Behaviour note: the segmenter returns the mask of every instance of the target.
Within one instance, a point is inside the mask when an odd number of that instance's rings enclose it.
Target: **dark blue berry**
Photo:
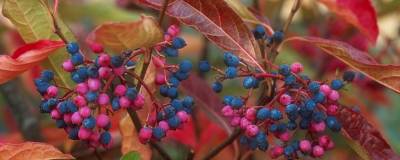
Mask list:
[[[116,111],[120,109],[119,98],[118,97],[114,97],[112,100],[111,104],[113,111]]]
[[[64,120],[58,119],[60,120],[56,120],[56,127],[59,128],[63,128],[67,127],[67,125]]]
[[[227,66],[232,67],[237,67],[239,65],[240,61],[238,57],[230,52],[225,52],[224,55],[224,61]]]
[[[318,82],[314,81],[313,81],[309,83],[308,88],[311,92],[315,93],[319,91],[320,89],[320,84]]]
[[[254,77],[250,76],[248,77],[246,77],[243,79],[243,83],[242,84],[244,88],[248,89],[253,88],[255,87],[257,82],[255,81],[257,81]]]
[[[100,139],[101,140],[99,140],[101,144],[106,145],[110,143],[111,139],[112,138],[110,133],[107,131],[102,133],[101,132]]]
[[[163,129],[159,127],[156,127],[152,129],[152,136],[158,140],[159,140],[164,137],[166,136],[164,135],[166,135],[164,130]]]
[[[89,129],[93,129],[95,127],[96,123],[96,122],[95,118],[91,117],[87,117],[89,118],[85,118],[82,122],[82,126]]]
[[[172,87],[178,87],[180,83],[180,81],[175,77],[171,77],[168,79],[168,83],[170,83]]]
[[[306,119],[302,119],[299,124],[299,127],[304,130],[309,128],[310,124],[310,120]]]
[[[282,117],[282,115],[280,111],[276,109],[272,109],[271,112],[271,118],[272,120],[276,120],[276,121],[281,119]]]
[[[317,111],[313,113],[312,116],[312,120],[316,122],[320,122],[325,120],[326,117],[324,113],[319,111]]]
[[[168,96],[168,88],[169,90],[168,86],[164,85],[160,86],[160,87],[159,91],[161,95],[165,97]]]
[[[166,47],[164,50],[165,54],[169,57],[177,57],[178,55],[178,50],[174,48],[170,47]]]
[[[341,89],[344,85],[342,80],[336,79],[334,80],[332,80],[331,84],[331,88],[335,90],[337,90]]]
[[[270,110],[267,108],[262,108],[258,110],[257,113],[256,117],[258,121],[259,120],[262,121],[268,119],[266,118],[270,118],[271,114]]]
[[[119,56],[112,56],[111,59],[111,63],[112,67],[117,68],[121,66],[122,66],[123,62],[123,59]]]
[[[281,31],[276,31],[272,36],[273,41],[277,43],[278,43],[282,42],[284,37],[284,33]]]
[[[289,145],[285,147],[284,150],[284,155],[287,156],[291,156],[293,154],[294,150],[294,148],[290,145]]]
[[[188,96],[184,97],[184,98],[182,103],[185,108],[191,108],[193,106],[194,102],[193,98],[189,96]]]
[[[279,71],[278,69],[279,74],[284,75],[282,76],[286,76],[290,75],[290,66],[285,64],[283,64],[279,66]]]
[[[125,94],[128,99],[131,100],[135,100],[137,96],[138,93],[136,89],[132,87],[128,87],[130,88],[127,88],[126,94]]]
[[[295,114],[296,114],[297,110],[297,108],[298,108],[296,104],[289,104],[288,106],[287,104],[285,111],[288,115]]]
[[[95,92],[88,92],[85,97],[87,98],[85,99],[89,102],[95,102],[97,100],[98,94]]]
[[[75,54],[71,56],[71,60],[74,66],[76,66],[82,64],[83,64],[84,60],[83,56],[79,53],[77,54]]]
[[[320,103],[324,102],[325,98],[325,94],[321,92],[316,93],[313,97],[313,99],[316,103]]]
[[[198,66],[201,73],[202,72],[207,72],[211,70],[211,67],[208,61],[204,60],[202,61],[200,61]]]
[[[131,67],[136,65],[136,62],[129,60],[126,65],[126,66]]]
[[[256,39],[261,39],[263,38],[265,34],[265,30],[263,26],[261,25],[257,25],[253,31],[253,33]]]
[[[177,129],[179,127],[180,123],[181,123],[179,118],[176,116],[174,116],[172,117],[167,120],[168,124],[171,129]]]
[[[167,92],[168,97],[172,99],[174,99],[178,97],[178,91],[176,87],[170,87]]]
[[[296,77],[290,74],[291,75],[286,76],[284,80],[286,86],[287,85],[292,85],[296,83]]]
[[[189,76],[189,72],[186,72],[178,71],[174,73],[173,76],[179,80],[179,81],[186,80]]]
[[[287,123],[287,127],[289,130],[293,130],[297,128],[297,125],[295,121],[290,121]]]
[[[235,98],[232,96],[227,95],[229,96],[224,96],[223,103],[227,105],[231,105],[231,101]]]
[[[52,71],[48,70],[44,70],[41,74],[41,78],[46,81],[49,82],[54,79],[54,73]]]
[[[306,100],[305,104],[306,110],[311,111],[312,111],[316,108],[316,104],[313,100],[309,99],[307,100]]]
[[[328,116],[325,121],[326,124],[328,128],[330,128],[332,131],[337,132],[341,130],[341,125],[336,118],[337,117],[332,116]]]
[[[78,127],[74,127],[70,129],[68,133],[68,137],[73,140],[79,140],[78,134],[79,130],[79,128]]]
[[[355,73],[352,71],[346,71],[343,73],[343,77],[342,77],[344,81],[350,82],[354,80],[355,76]]]
[[[68,43],[66,47],[68,53],[69,52],[70,54],[74,54],[79,52],[79,45],[75,42],[70,42],[72,43]]]
[[[189,60],[182,60],[179,65],[179,70],[183,72],[187,72],[191,71],[192,67],[192,62]]]
[[[98,69],[98,68],[94,66],[90,66],[89,68],[88,66],[87,72],[89,77],[92,78],[97,78],[99,76]]]
[[[229,79],[232,79],[236,77],[237,75],[237,69],[234,67],[227,67],[225,70],[225,77]]]
[[[218,81],[217,81],[212,84],[212,88],[214,91],[214,92],[218,93],[222,91],[223,87],[222,83]]]
[[[58,107],[58,111],[62,114],[64,114],[68,112],[68,107],[66,102],[61,102]]]
[[[87,80],[88,76],[89,76],[88,73],[88,68],[86,67],[79,67],[76,71],[76,72],[79,76],[81,79],[86,80]]]
[[[183,105],[181,100],[177,99],[173,99],[171,102],[171,106],[177,110],[178,111],[182,110],[183,109]]]
[[[175,37],[172,41],[172,47],[176,49],[180,49],[186,46],[186,43],[184,39],[180,37]]]
[[[236,97],[232,99],[231,102],[230,101],[232,107],[236,109],[241,108],[244,104],[243,99],[239,97]]]

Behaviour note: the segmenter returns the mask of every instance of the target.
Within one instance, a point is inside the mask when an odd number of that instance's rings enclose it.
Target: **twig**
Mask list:
[[[208,160],[214,157],[215,156],[226,147],[232,143],[241,133],[240,129],[236,129],[226,140],[214,148],[204,156],[203,160]]]
[[[54,33],[58,35],[61,40],[66,44],[70,43],[69,42],[62,32],[61,31],[61,30],[57,21],[57,19],[55,15],[55,12],[51,12],[49,8],[49,11],[52,18],[54,29]]]
[[[161,12],[160,11],[159,20],[159,25],[161,26],[162,23],[165,16],[165,14],[169,1],[170,0],[164,0],[164,1]]]
[[[295,0],[295,1],[292,7],[288,18],[285,23],[283,30],[283,33],[286,33],[292,21],[294,16],[299,9],[301,5],[302,1],[303,0]]]

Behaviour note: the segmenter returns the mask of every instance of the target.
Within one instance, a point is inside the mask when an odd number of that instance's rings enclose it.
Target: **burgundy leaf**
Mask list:
[[[378,160],[384,159],[387,160],[396,160],[400,159],[398,155],[393,151],[391,147],[382,136],[379,131],[375,128],[358,112],[353,111],[352,109],[347,107],[343,107],[337,116],[339,120],[343,126],[343,131],[353,140],[359,143],[360,145],[366,152],[371,159]]]
[[[181,21],[183,23],[196,29],[224,50],[232,51],[250,64],[259,68],[263,71],[262,67],[260,65],[256,60],[256,55],[260,55],[260,51],[254,37],[240,17],[222,0],[174,0],[169,3],[166,12],[167,15],[174,17]],[[155,9],[160,10],[164,0],[134,0],[138,3]]]
[[[201,109],[203,109],[207,116],[210,116],[210,118],[220,124],[222,128],[226,129],[230,134],[232,131],[231,127],[227,123],[220,113],[220,111],[222,108],[223,104],[221,100],[217,94],[210,88],[206,81],[195,75],[191,75],[188,80],[183,81],[181,87],[182,90],[187,94],[195,98],[195,102],[201,105],[195,105],[201,107]]]

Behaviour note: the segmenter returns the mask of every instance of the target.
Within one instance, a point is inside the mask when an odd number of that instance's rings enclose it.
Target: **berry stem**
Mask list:
[[[161,26],[162,23],[165,16],[165,14],[169,1],[170,0],[164,0],[164,1],[161,12],[160,11],[159,20],[159,25]]]
[[[52,18],[54,29],[54,33],[58,35],[59,38],[66,44],[70,43],[69,42],[62,32],[57,21],[57,19],[55,15],[55,13],[56,11],[51,12],[49,8],[49,10],[50,14]]]
[[[156,103],[156,99],[154,95],[151,91],[148,85],[145,84],[145,83],[136,73],[132,72],[125,72],[127,73],[137,80],[138,80],[139,84],[140,83],[139,87],[140,85],[143,86],[148,93],[153,104],[156,108],[159,108],[158,104]]]
[[[232,143],[237,138],[238,138],[241,133],[240,129],[236,129],[229,137],[220,144],[214,148],[203,157],[202,160],[208,160],[212,158],[218,154],[220,152],[226,147]]]

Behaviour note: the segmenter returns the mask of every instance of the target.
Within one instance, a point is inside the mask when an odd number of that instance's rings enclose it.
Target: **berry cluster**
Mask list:
[[[163,50],[165,55],[170,57],[174,57],[178,56],[178,49],[182,48],[186,45],[184,40],[177,36],[179,33],[179,28],[175,26],[170,26],[166,35],[165,41],[160,43],[155,46],[157,54],[152,55],[153,63],[162,74],[157,74],[155,83],[160,85],[164,84],[160,87],[161,95],[169,97],[169,101],[168,105],[161,105],[161,99],[156,99],[148,87],[143,81],[133,70],[136,64],[133,60],[138,56],[146,54],[141,48],[134,51],[126,51],[118,55],[110,55],[106,53],[101,45],[95,43],[90,46],[91,49],[96,55],[94,60],[86,59],[83,55],[78,44],[73,42],[67,44],[66,48],[71,57],[62,64],[63,69],[70,73],[71,80],[76,83],[73,90],[56,84],[54,73],[49,70],[43,71],[40,77],[34,81],[38,91],[43,97],[40,107],[41,112],[50,114],[51,118],[55,120],[58,128],[64,128],[70,139],[86,141],[92,147],[96,147],[100,146],[106,147],[112,144],[112,138],[109,130],[111,126],[110,116],[116,111],[123,109],[127,109],[135,111],[141,109],[145,103],[145,96],[137,91],[138,86],[143,86],[150,96],[153,106],[154,114],[166,113],[164,117],[154,119],[152,123],[148,120],[149,124],[140,131],[140,140],[144,143],[149,140],[147,133],[150,126],[156,126],[151,130],[150,138],[153,137],[159,140],[165,136],[165,132],[169,129],[174,129],[179,127],[181,123],[187,121],[193,105],[193,100],[190,96],[178,100],[178,88],[179,82],[188,78],[192,65],[190,61],[184,60],[178,65],[171,65],[166,63],[165,56],[158,53]],[[167,82],[166,72],[171,73]],[[137,81],[137,84],[133,83],[133,79]],[[62,92],[63,96],[59,96]]]
[[[214,69],[219,75],[217,81],[212,84],[212,89],[216,92],[221,92],[223,88],[222,82],[229,79],[242,79],[242,84],[243,88],[248,90],[247,94],[243,96],[225,96],[223,101],[225,106],[221,110],[223,116],[227,117],[230,121],[231,126],[241,129],[240,143],[251,149],[267,150],[269,146],[268,135],[272,135],[284,143],[277,143],[271,150],[271,157],[277,158],[283,155],[289,158],[299,157],[300,153],[314,157],[322,157],[325,151],[334,148],[334,143],[328,135],[326,135],[327,128],[335,133],[341,131],[341,125],[335,116],[339,110],[339,106],[338,101],[340,97],[339,90],[344,87],[345,81],[352,81],[354,78],[354,72],[346,72],[343,76],[344,81],[340,79],[333,80],[329,83],[315,81],[302,74],[303,68],[302,64],[296,62],[290,65],[285,64],[278,66],[270,64],[272,69],[276,70],[268,73],[263,73],[241,62],[240,58],[227,51],[224,55],[224,62],[227,67],[223,70],[213,67],[206,61],[199,62],[199,70],[204,73]],[[250,97],[262,83],[266,84],[271,81],[276,88],[266,104],[251,104]],[[293,135],[297,129],[305,132],[306,136],[302,139],[294,139]]]

